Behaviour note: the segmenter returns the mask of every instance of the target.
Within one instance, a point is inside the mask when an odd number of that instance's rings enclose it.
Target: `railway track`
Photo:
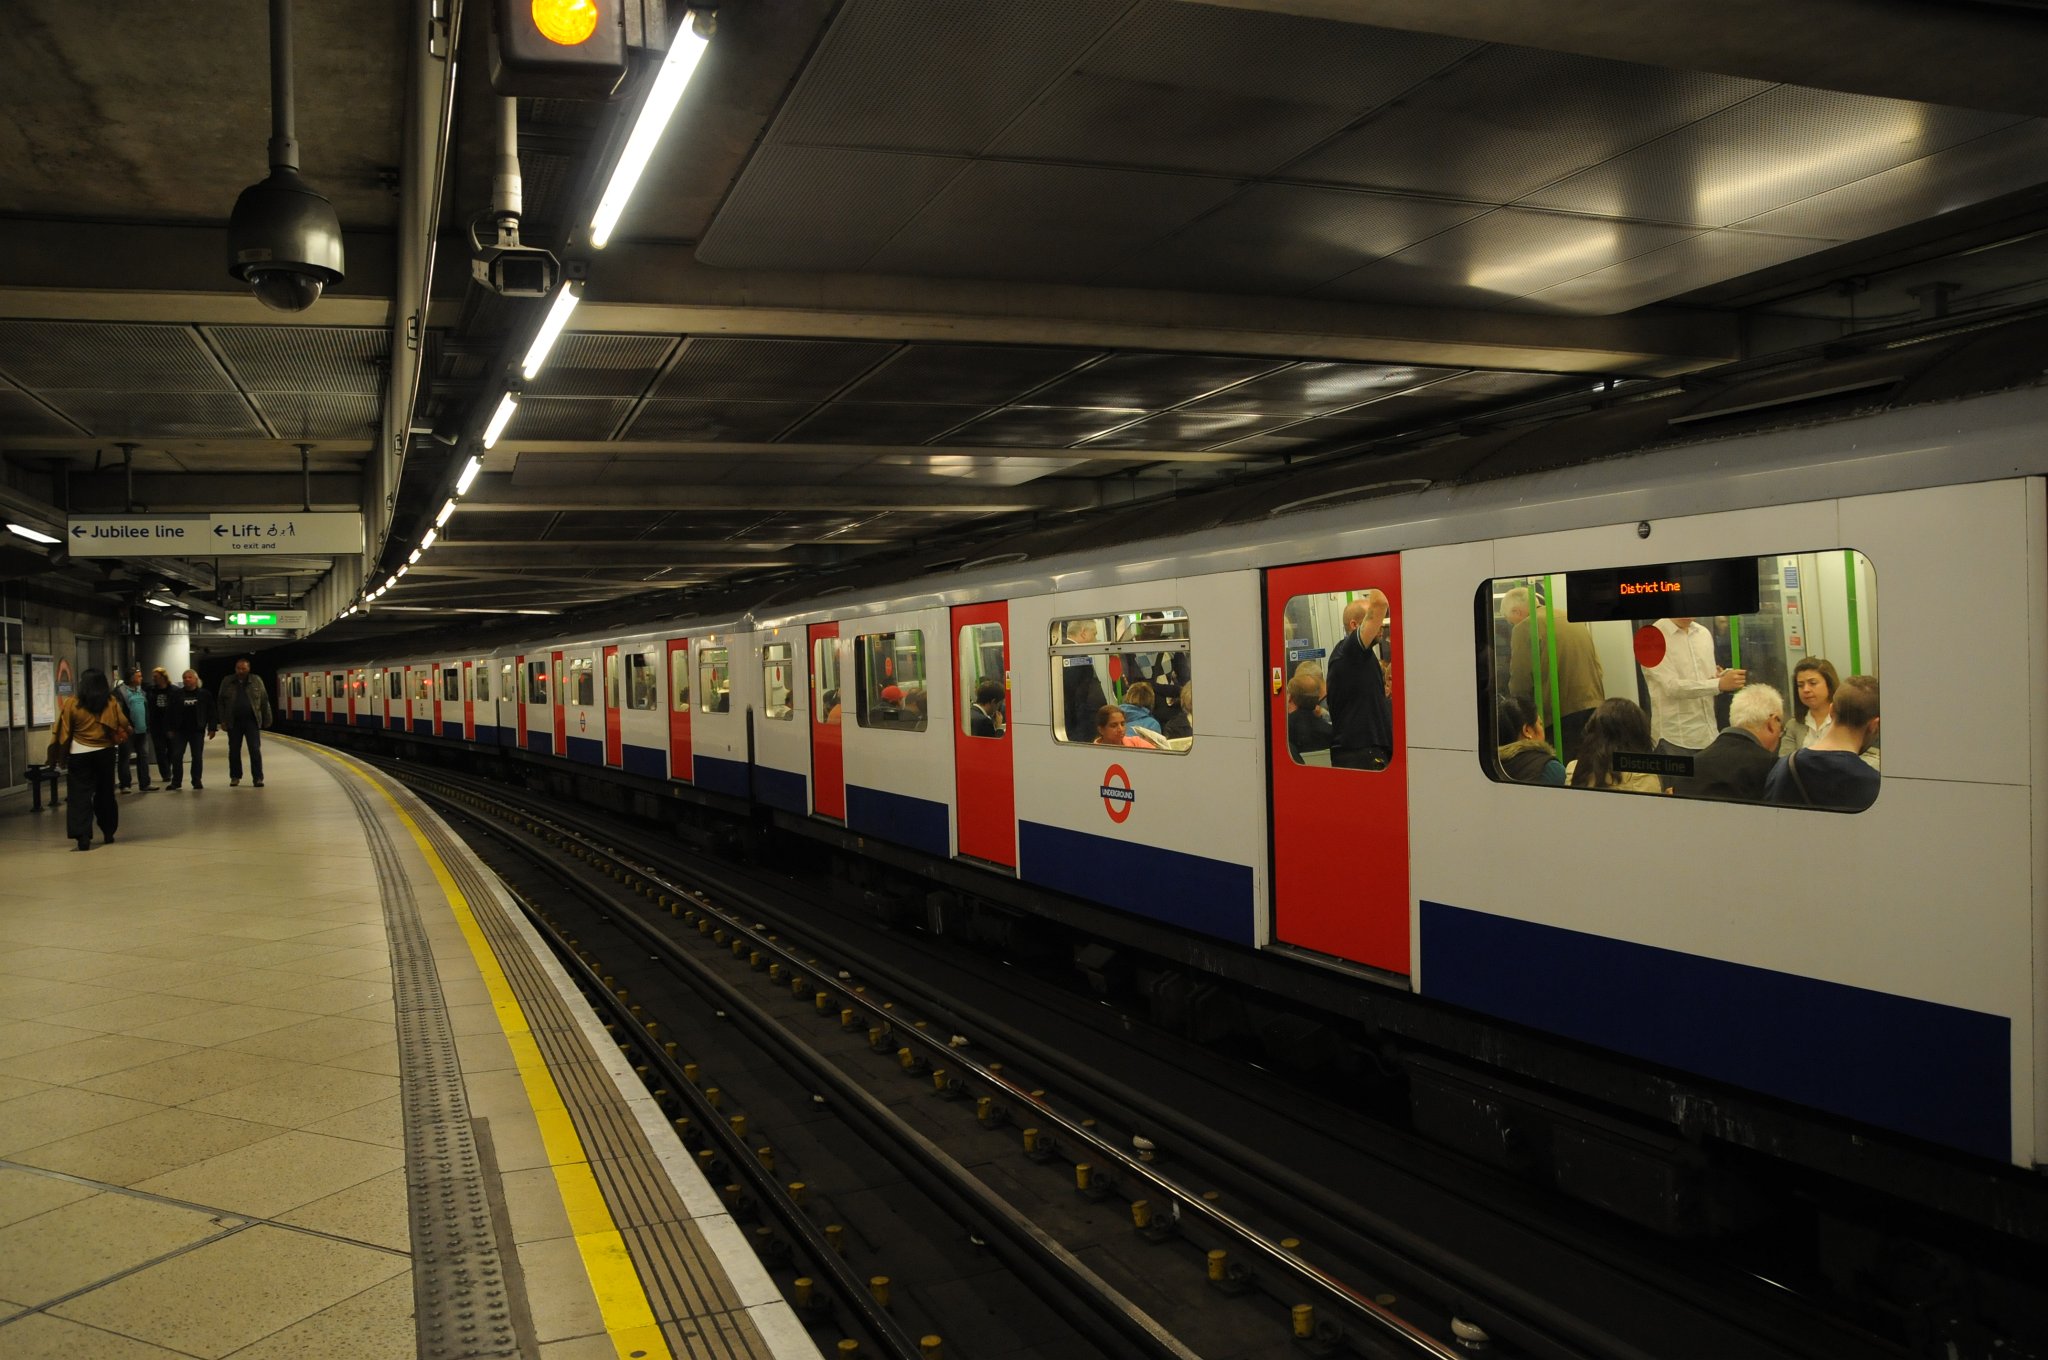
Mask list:
[[[1595,1232],[1535,1222],[1509,1186],[1489,1205],[1429,1183],[1463,1174],[1434,1166],[1396,1195],[1387,1187],[1417,1176],[1409,1150],[1366,1128],[1312,1129],[1268,1106],[1263,1145],[1217,1133],[1246,1118],[1220,1088],[1212,1054],[1197,1097],[1186,1083],[1131,1075],[1157,1054],[1132,1061],[1087,1035],[1027,979],[985,973],[968,1000],[939,952],[896,935],[911,957],[893,960],[750,875],[678,862],[673,849],[536,799],[512,804],[501,786],[406,766],[406,777],[484,839],[490,857],[523,859],[547,886],[529,906],[560,940],[652,1085],[674,1105],[700,1161],[733,1178],[728,1194],[759,1219],[769,1257],[801,1258],[813,1299],[822,1285],[885,1355],[922,1338],[888,1333],[905,1308],[878,1306],[859,1272],[820,1258],[846,1245],[817,1231],[832,1202],[811,1175],[798,1203],[787,1200],[787,1134],[776,1133],[768,1177],[746,1135],[791,1118],[802,1128],[823,1104],[865,1126],[906,1178],[947,1180],[958,1203],[943,1211],[973,1250],[1031,1259],[1034,1297],[1058,1299],[1056,1316],[1097,1318],[1105,1354],[1215,1354],[1311,1353],[1386,1356],[1876,1356],[1896,1352],[1780,1298],[1737,1309],[1724,1289],[1676,1279],[1658,1262],[1605,1260]],[[715,1084],[676,1045],[720,1024],[747,1030],[810,1090],[750,1097],[779,1118],[730,1120],[735,1081]],[[1077,1287],[1070,1269],[1080,1258],[1118,1262]],[[955,1177],[968,1164],[1005,1194]],[[1490,1254],[1465,1254],[1476,1240],[1491,1240]]]

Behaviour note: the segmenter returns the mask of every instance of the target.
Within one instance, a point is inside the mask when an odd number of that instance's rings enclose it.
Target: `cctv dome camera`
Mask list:
[[[315,304],[327,286],[344,278],[342,241],[338,218],[330,202],[304,185],[293,168],[279,166],[262,182],[245,189],[236,202],[229,229],[229,273],[250,284],[261,302],[281,311],[302,311]]]

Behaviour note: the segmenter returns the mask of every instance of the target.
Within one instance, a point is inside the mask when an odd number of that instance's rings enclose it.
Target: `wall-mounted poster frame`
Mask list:
[[[6,685],[5,695],[0,697],[0,717],[9,728],[25,726],[26,720],[25,658],[18,656],[7,656],[4,675],[0,675],[0,682]]]
[[[29,703],[28,726],[40,727],[54,724],[56,717],[55,658],[48,655],[30,655],[28,659],[29,667]]]

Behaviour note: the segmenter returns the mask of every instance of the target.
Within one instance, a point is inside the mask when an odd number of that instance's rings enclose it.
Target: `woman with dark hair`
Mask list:
[[[1497,710],[1497,755],[1503,774],[1511,781],[1564,787],[1567,773],[1546,741],[1540,720],[1529,700],[1510,693],[1499,698]]]
[[[1614,755],[1619,752],[1648,754],[1653,748],[1649,718],[1642,708],[1630,699],[1610,698],[1603,702],[1586,725],[1578,758],[1565,769],[1568,784],[1575,787],[1646,793],[1664,793],[1662,782],[1654,774],[1618,773],[1614,768]]]
[[[96,819],[106,843],[113,843],[118,825],[118,805],[115,793],[116,751],[132,732],[123,706],[114,698],[105,673],[90,668],[82,674],[74,700],[62,710],[53,729],[53,744],[63,753],[68,767],[71,804],[67,814],[67,830],[80,852],[92,849],[91,830]]]
[[[1825,735],[1832,725],[1834,700],[1840,681],[1836,668],[1826,659],[1810,656],[1801,659],[1792,669],[1794,713],[1788,713],[1777,753],[1783,756],[1812,745]]]
[[[1125,746],[1148,747],[1152,744],[1143,739],[1128,735],[1126,714],[1120,705],[1104,704],[1098,707],[1095,722],[1095,736],[1093,744],[1111,746]]]

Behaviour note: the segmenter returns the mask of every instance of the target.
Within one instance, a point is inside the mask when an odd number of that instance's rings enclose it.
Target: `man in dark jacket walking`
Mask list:
[[[252,674],[249,657],[237,658],[234,673],[223,681],[216,696],[217,723],[227,729],[229,737],[228,758],[231,787],[239,786],[242,775],[242,745],[247,743],[254,787],[264,787],[260,731],[272,724],[273,714],[267,690],[261,677]]]
[[[183,688],[171,691],[169,729],[172,745],[168,772],[171,790],[176,791],[182,788],[185,756],[190,751],[192,786],[195,790],[203,789],[202,776],[204,743],[216,732],[213,697],[201,687],[197,672],[188,669],[183,674]]]

